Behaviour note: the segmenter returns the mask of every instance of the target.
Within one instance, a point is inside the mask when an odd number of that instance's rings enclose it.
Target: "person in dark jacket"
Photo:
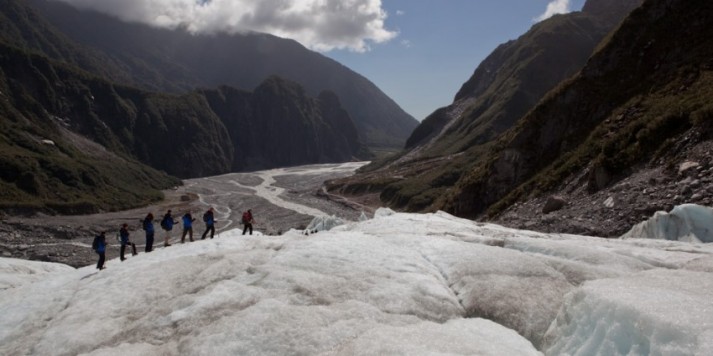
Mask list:
[[[100,234],[95,237],[93,242],[92,247],[99,256],[96,268],[100,270],[104,269],[106,246],[106,242],[105,233],[103,230]]]
[[[254,223],[254,219],[252,215],[251,209],[248,209],[247,211],[243,213],[242,220],[243,225],[244,223],[244,229],[242,235],[245,235],[249,228],[249,232],[251,236],[253,232],[253,228],[252,224]]]
[[[154,217],[152,213],[148,213],[148,214],[142,222],[142,226],[146,233],[146,241],[145,252],[151,252],[154,240],[154,227],[153,223]]]
[[[181,239],[181,243],[185,243],[185,238],[187,233],[189,235],[189,239],[192,243],[194,241],[193,236],[192,224],[195,219],[194,219],[189,211],[184,214],[182,218],[183,224],[183,231]]]
[[[206,225],[206,229],[204,233],[202,234],[202,238],[200,239],[205,239],[208,232],[209,230],[211,233],[210,238],[212,239],[214,236],[215,230],[214,223],[215,223],[213,210],[212,206],[209,210],[204,213],[203,217],[203,221],[204,221]]]
[[[130,234],[128,230],[128,224],[124,223],[121,228],[119,232],[120,238],[120,260],[123,261],[125,260],[125,250],[127,245],[130,245],[132,248],[132,255],[137,255],[136,245],[132,242],[129,239]]]
[[[160,224],[162,228],[166,233],[164,246],[167,247],[172,245],[169,242],[171,237],[171,233],[173,226],[178,222],[173,219],[171,210],[169,209],[162,219],[161,224]]]

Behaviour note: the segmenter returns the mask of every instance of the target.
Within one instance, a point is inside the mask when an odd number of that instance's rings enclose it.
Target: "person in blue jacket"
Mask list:
[[[194,219],[189,211],[184,214],[182,218],[183,224],[183,231],[181,239],[181,243],[185,243],[185,238],[187,233],[189,235],[189,239],[192,243],[194,241],[193,236],[192,224],[195,219]]]
[[[95,237],[92,246],[94,250],[99,256],[96,268],[100,270],[104,269],[106,247],[106,243],[105,232],[101,230],[100,234]]]
[[[171,210],[169,209],[162,219],[160,224],[162,228],[166,233],[164,246],[167,247],[172,245],[169,242],[171,237],[171,233],[173,226],[178,222],[173,219],[173,218],[171,214]]]
[[[142,226],[146,233],[146,239],[145,252],[151,252],[153,248],[154,236],[154,227],[153,223],[154,217],[152,213],[148,213],[144,220],[142,222]]]
[[[206,229],[204,233],[202,234],[202,238],[200,239],[205,239],[208,232],[209,230],[211,233],[210,238],[212,239],[214,237],[215,229],[214,224],[215,222],[214,217],[213,210],[212,206],[209,210],[204,213],[203,217],[203,221],[204,221],[206,225]]]
[[[132,247],[132,255],[137,255],[136,245],[128,239],[130,234],[128,230],[128,224],[124,223],[121,228],[119,232],[120,240],[120,260],[122,261],[126,260],[125,255],[126,246],[129,245]]]

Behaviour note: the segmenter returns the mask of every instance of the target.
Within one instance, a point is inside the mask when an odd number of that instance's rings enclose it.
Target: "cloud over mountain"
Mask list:
[[[314,50],[327,51],[334,49],[347,49],[355,51],[365,51],[369,49],[369,44],[387,42],[398,34],[385,28],[386,13],[382,8],[381,0],[321,1],[317,0],[123,0],[119,2],[111,0],[55,0],[65,2],[82,9],[90,9],[115,16],[125,21],[144,23],[158,27],[171,28],[183,27],[194,33],[211,33],[224,32],[231,33],[252,31],[269,33],[278,36],[293,39]]]
[[[546,9],[544,13],[534,19],[535,22],[539,22],[549,18],[557,14],[569,13],[571,10],[570,4],[570,0],[553,0],[548,4]]]

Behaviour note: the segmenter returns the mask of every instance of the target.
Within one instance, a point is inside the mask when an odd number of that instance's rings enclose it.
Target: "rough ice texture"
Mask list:
[[[644,238],[674,240],[690,242],[713,242],[713,209],[703,206],[692,204],[685,204],[676,207],[669,213],[661,211],[655,213],[652,218],[635,226],[628,232],[621,237],[623,238]]]
[[[657,269],[615,279],[592,281],[568,296],[563,309],[548,331],[546,353],[554,355],[567,354],[590,355],[713,355],[713,345],[710,341],[713,334],[713,279],[709,273]]]
[[[67,273],[74,270],[72,267],[60,264],[13,259],[3,258],[0,261],[0,290],[12,288],[47,278],[49,274]]]
[[[324,216],[315,217],[306,228],[304,233],[313,233],[322,232],[330,230],[335,227],[344,224],[345,222],[344,220],[335,216],[328,216],[324,215]]]
[[[544,347],[547,354],[636,354],[647,350],[664,354],[707,354],[711,349],[711,298],[713,245],[644,239],[614,240],[523,231],[456,218],[442,212],[421,215],[398,213],[383,209],[372,220],[346,224],[308,236],[294,229],[281,236],[243,236],[232,230],[211,240],[179,245],[132,257],[125,262],[107,261],[108,269],[98,272],[92,267],[51,273],[38,281],[17,284],[0,292],[0,354],[104,355],[255,354],[364,355],[385,354],[538,355],[537,347]]]

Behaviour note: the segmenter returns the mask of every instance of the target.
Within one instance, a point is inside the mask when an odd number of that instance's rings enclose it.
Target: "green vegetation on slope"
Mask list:
[[[180,184],[179,180],[134,161],[112,154],[102,147],[70,133],[48,117],[38,117],[22,114],[10,105],[7,91],[4,87],[0,96],[0,209],[18,212],[38,210],[69,214],[88,213],[103,210],[120,210],[144,205],[164,198],[160,190]]]

